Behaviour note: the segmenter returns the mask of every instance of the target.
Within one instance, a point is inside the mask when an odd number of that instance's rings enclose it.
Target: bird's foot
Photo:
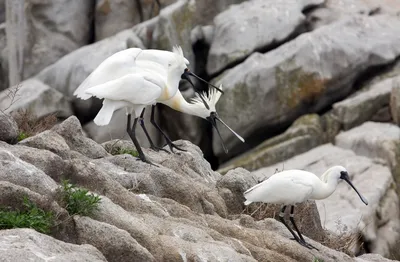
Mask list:
[[[156,167],[160,167],[159,166],[153,163],[146,158],[138,158],[135,160],[140,161],[141,161],[154,166]]]
[[[159,152],[160,150],[165,152],[169,154],[171,153],[167,150],[163,148],[153,145],[151,145],[150,148],[151,149],[154,151]]]
[[[173,142],[169,141],[168,144],[170,149],[172,153],[177,153],[173,151],[173,148],[177,148],[175,149],[185,152],[187,152],[187,150],[181,148],[174,144]]]

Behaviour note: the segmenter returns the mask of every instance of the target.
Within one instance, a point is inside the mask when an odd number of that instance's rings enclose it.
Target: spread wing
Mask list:
[[[101,99],[107,99],[119,101],[125,101],[129,102],[133,104],[145,105],[149,104],[154,103],[157,98],[161,95],[162,87],[163,82],[159,78],[146,74],[129,74],[114,80],[109,81],[103,84],[95,86],[90,88],[85,91],[87,95],[91,96],[95,96]]]

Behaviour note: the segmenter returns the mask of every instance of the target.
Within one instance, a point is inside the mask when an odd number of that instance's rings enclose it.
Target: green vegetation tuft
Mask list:
[[[121,148],[115,152],[116,153],[112,155],[114,155],[129,154],[133,156],[134,157],[138,157],[139,155],[139,154],[136,150],[124,148]]]
[[[0,208],[0,229],[26,228],[31,228],[41,233],[45,233],[46,234],[50,233],[50,229],[54,222],[54,217],[52,212],[47,212],[39,208],[27,198],[24,196],[23,202],[24,210],[13,210],[10,208]]]
[[[94,195],[92,192],[90,195],[86,189],[79,188],[72,184],[71,185],[67,179],[62,182],[62,191],[63,189],[62,196],[63,200],[66,209],[71,216],[75,214],[85,216],[91,216],[97,209],[98,211],[98,206],[101,200],[99,196]]]
[[[29,135],[24,132],[20,132],[17,138],[18,142],[19,142],[29,137]]]

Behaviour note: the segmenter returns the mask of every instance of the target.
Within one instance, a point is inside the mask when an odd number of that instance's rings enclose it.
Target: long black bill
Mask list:
[[[187,80],[192,86],[195,91],[196,92],[197,92],[200,98],[204,104],[207,109],[209,110],[210,108],[208,104],[205,100],[203,96],[202,92],[199,91],[195,86],[189,77],[190,73],[189,69],[185,69],[184,73],[181,75],[181,79]]]
[[[344,180],[354,189],[359,196],[362,202],[366,205],[368,205],[368,202],[366,198],[362,196],[352,183],[349,178],[347,174],[346,176],[342,178]]]
[[[221,135],[217,126],[216,120],[217,120],[229,129],[237,138],[243,142],[245,141],[243,138],[234,131],[226,124],[219,118],[216,112],[213,112],[209,115],[211,116],[207,118],[211,123],[216,130],[219,137],[220,137],[221,143],[225,153],[228,153],[228,150],[225,145]]]
[[[221,90],[221,89],[210,83],[193,73],[187,68],[188,69],[185,69],[184,73],[182,76],[183,78],[183,75],[185,75],[188,79],[188,75],[192,76],[205,83],[212,86],[213,87],[223,94],[225,93]]]

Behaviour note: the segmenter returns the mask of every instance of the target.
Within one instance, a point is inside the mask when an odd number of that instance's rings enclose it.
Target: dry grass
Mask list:
[[[31,136],[33,136],[44,131],[52,128],[57,122],[57,118],[55,114],[52,114],[42,118],[38,118],[28,110],[20,110],[12,114],[19,128],[19,141]]]

